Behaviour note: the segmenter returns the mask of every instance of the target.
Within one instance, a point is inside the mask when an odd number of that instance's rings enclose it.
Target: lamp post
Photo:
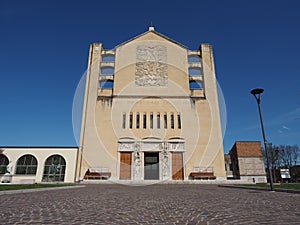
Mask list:
[[[268,150],[267,147],[267,143],[264,130],[264,126],[262,117],[262,113],[260,105],[261,99],[261,95],[264,91],[263,89],[259,88],[255,89],[254,89],[249,92],[253,95],[257,102],[259,111],[261,126],[264,143],[265,150],[266,154],[267,162],[267,167],[269,175],[270,181],[270,187],[271,191],[274,191],[273,181],[273,177],[270,169],[269,158]]]

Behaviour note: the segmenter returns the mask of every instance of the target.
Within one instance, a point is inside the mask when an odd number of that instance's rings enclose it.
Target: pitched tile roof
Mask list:
[[[243,142],[239,141],[235,143],[231,150],[236,150],[238,158],[239,157],[261,157],[263,156],[261,142],[255,142],[257,141],[249,142],[247,141]]]

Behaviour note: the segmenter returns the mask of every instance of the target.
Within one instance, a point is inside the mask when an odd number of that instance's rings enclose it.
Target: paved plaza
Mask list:
[[[0,224],[202,224],[300,224],[300,194],[285,193],[264,191],[239,189],[223,188],[216,185],[203,185],[196,184],[188,185],[174,184],[139,186],[130,186],[111,184],[89,184],[79,188],[61,189],[24,193],[4,194],[0,195],[0,205],[1,209]]]

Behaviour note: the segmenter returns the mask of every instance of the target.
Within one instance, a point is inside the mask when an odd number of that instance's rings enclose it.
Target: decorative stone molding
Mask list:
[[[122,151],[134,151],[133,148],[133,143],[120,143],[119,145],[119,149],[117,150]]]
[[[184,151],[184,143],[170,143],[170,151]]]
[[[161,148],[160,147],[161,143],[159,143],[153,142],[155,143],[145,142],[147,143],[143,143],[142,148],[143,151],[160,151]]]

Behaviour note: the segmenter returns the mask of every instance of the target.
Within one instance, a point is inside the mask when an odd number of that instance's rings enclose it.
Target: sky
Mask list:
[[[156,1],[135,0],[119,1],[115,0],[105,1],[88,0],[84,1],[32,0],[0,0],[0,146],[76,146],[72,125],[72,105],[76,88],[87,67],[89,44],[96,42],[102,42],[105,49],[111,49],[127,40],[147,31],[151,21],[156,31],[186,46],[191,50],[198,49],[201,43],[210,43],[213,47],[217,78],[225,100],[226,114],[222,113],[222,120],[227,122],[224,131],[224,149],[227,153],[236,141],[262,141],[262,137],[257,104],[249,90],[259,87],[264,89],[261,104],[267,141],[277,145],[282,144],[287,145],[300,144],[300,60],[300,2],[296,0],[277,1],[239,0],[216,0]]]

